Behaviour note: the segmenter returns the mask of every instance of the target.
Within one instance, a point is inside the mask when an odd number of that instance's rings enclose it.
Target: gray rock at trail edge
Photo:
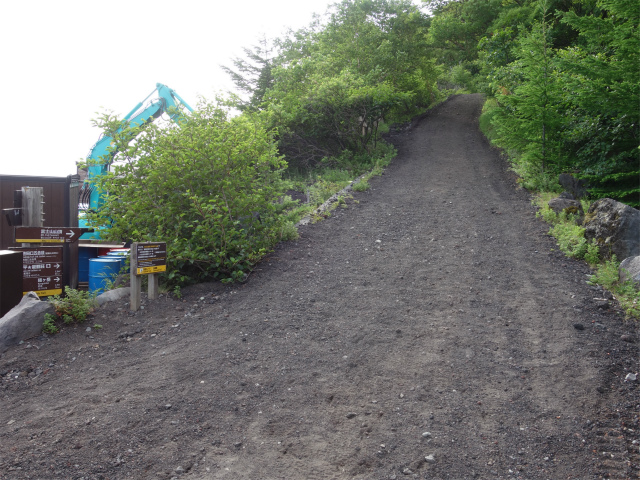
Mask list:
[[[96,297],[96,303],[100,306],[107,302],[114,301],[118,300],[127,296],[130,294],[130,287],[122,287],[124,288],[119,288],[112,290],[107,291],[101,294]]]
[[[587,185],[585,181],[581,179],[577,179],[571,175],[566,173],[559,175],[558,183],[564,187],[565,191],[571,194],[575,198],[581,198],[587,195]]]
[[[585,237],[590,243],[594,238],[600,249],[600,253],[603,258],[609,258],[611,254],[615,254],[618,259],[624,259],[628,257],[640,255],[640,211],[620,202],[607,198],[597,200],[592,204],[584,219]]]
[[[553,199],[548,202],[549,208],[558,214],[563,212],[568,214],[572,214],[578,216],[582,220],[584,213],[582,206],[580,202],[574,199],[570,199],[564,198],[562,196]]]
[[[28,292],[22,299],[19,304],[12,309],[0,319],[0,353],[5,352],[10,346],[18,344],[22,340],[33,337],[41,333],[45,314],[48,313],[54,314],[54,307],[49,301],[41,301],[35,292]]]
[[[627,280],[631,280],[635,283],[640,286],[640,256],[635,256],[633,257],[629,257],[623,260],[620,265],[619,269],[620,279],[623,282]]]

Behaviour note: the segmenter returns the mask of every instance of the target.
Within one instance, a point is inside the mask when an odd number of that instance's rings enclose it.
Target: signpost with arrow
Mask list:
[[[85,228],[61,227],[16,227],[15,232],[15,243],[72,243],[78,240],[83,233],[92,230]]]
[[[63,281],[62,275],[63,271],[63,247],[48,247],[23,247],[11,249],[23,252],[23,284],[22,289],[24,294],[30,291],[34,292],[39,296],[62,295]]]
[[[41,296],[48,296],[62,294],[64,285],[69,285],[69,267],[69,255],[63,253],[64,245],[74,244],[84,232],[93,230],[88,228],[64,227],[15,227],[15,242],[25,244],[40,244],[40,246],[25,246],[11,249],[23,252],[23,293],[32,291]],[[74,264],[77,271],[77,247],[74,254],[76,259]],[[67,256],[66,266],[62,268],[65,263],[65,255]],[[59,246],[43,246],[54,244]]]

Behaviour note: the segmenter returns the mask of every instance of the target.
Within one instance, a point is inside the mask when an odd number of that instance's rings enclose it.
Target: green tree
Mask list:
[[[291,50],[283,49],[273,73],[275,82],[265,97],[272,124],[278,128],[280,146],[290,163],[306,167],[317,165],[320,160],[361,154],[371,155],[377,144],[380,130],[386,123],[405,120],[432,102],[436,96],[435,82],[439,72],[429,55],[426,42],[428,20],[416,7],[406,0],[345,0],[332,7],[322,28],[315,24],[310,28],[291,36],[290,40],[279,44],[290,46]]]
[[[603,12],[599,15],[579,16],[572,11],[563,15],[563,21],[579,32],[578,44],[560,52],[564,98],[570,120],[567,130],[567,148],[572,152],[574,169],[591,184],[590,192],[595,198],[607,197],[614,198],[634,206],[640,206],[640,167],[638,146],[640,142],[640,89],[638,64],[640,57],[640,8],[635,0],[602,0],[597,3]]]
[[[109,193],[102,208],[92,216],[92,222],[109,228],[105,232],[107,239],[138,241],[167,241],[168,282],[177,285],[208,279],[237,280],[242,278],[251,268],[278,240],[283,223],[276,213],[275,203],[280,193],[280,171],[285,165],[277,153],[275,142],[258,115],[248,113],[230,118],[228,107],[222,104],[203,103],[181,125],[162,128],[154,123],[141,129],[126,129],[116,134],[120,121],[106,114],[98,122],[115,140],[113,148],[119,152],[112,172],[97,179],[100,188]]]
[[[241,110],[256,110],[261,107],[266,90],[273,86],[274,79],[272,73],[274,57],[273,53],[274,47],[271,41],[264,36],[260,40],[258,44],[250,48],[243,47],[246,58],[236,57],[232,59],[233,68],[226,66],[220,66],[230,77],[237,89],[248,98],[238,100],[236,107]]]
[[[499,144],[518,154],[515,160],[516,171],[520,174],[527,186],[535,188],[542,186],[553,176],[562,171],[563,165],[562,144],[560,136],[563,120],[560,111],[560,93],[558,87],[555,54],[550,42],[546,19],[548,13],[545,8],[542,21],[520,39],[516,50],[517,60],[506,67],[510,71],[517,70],[519,74],[514,83],[496,94],[501,107],[493,122],[499,136]]]

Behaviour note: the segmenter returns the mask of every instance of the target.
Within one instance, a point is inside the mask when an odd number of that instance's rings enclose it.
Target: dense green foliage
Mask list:
[[[256,261],[277,242],[284,225],[277,213],[276,199],[280,194],[279,173],[284,164],[277,151],[272,135],[268,133],[260,118],[250,113],[230,118],[227,109],[220,105],[201,102],[198,109],[178,127],[163,129],[156,125],[145,126],[143,135],[136,129],[127,128],[115,134],[121,122],[106,115],[100,124],[114,137],[119,160],[110,174],[100,178],[100,188],[108,193],[104,207],[92,219],[99,225],[108,225],[108,238],[136,241],[167,241],[168,279],[170,283],[182,284],[209,278],[241,280]]]
[[[326,24],[320,29],[296,32],[280,43],[282,50],[273,70],[274,84],[265,96],[265,108],[272,124],[279,131],[279,146],[289,164],[306,169],[330,165],[355,171],[375,158],[380,135],[390,123],[406,120],[429,105],[437,97],[436,82],[439,73],[426,45],[427,17],[407,0],[346,0],[333,6]]]
[[[461,0],[448,2],[435,0],[426,2],[434,7],[435,15],[430,33],[433,45],[442,50],[441,60],[468,88],[481,90],[499,101],[491,117],[495,128],[493,141],[508,151],[525,186],[535,189],[556,188],[559,173],[571,173],[588,181],[591,198],[609,197],[640,207],[639,125],[640,121],[640,85],[639,81],[640,41],[639,26],[640,10],[635,0],[554,0],[492,1]],[[477,47],[472,50],[467,46],[475,41]]]
[[[49,297],[49,302],[53,304],[54,308],[55,314],[45,314],[43,325],[43,332],[51,334],[59,332],[58,324],[62,323],[67,324],[80,323],[85,321],[89,315],[96,307],[95,298],[88,292],[65,287],[65,292],[64,296],[56,295]]]

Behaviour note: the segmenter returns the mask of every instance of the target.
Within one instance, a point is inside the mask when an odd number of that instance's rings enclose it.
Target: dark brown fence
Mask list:
[[[48,177],[5,175],[0,175],[0,209],[13,208],[14,191],[19,190],[23,187],[42,187],[44,196],[44,226],[55,227],[78,227],[78,210],[79,178],[76,174],[65,177]],[[14,228],[9,226],[3,214],[0,220],[0,249],[5,249],[14,246]]]

